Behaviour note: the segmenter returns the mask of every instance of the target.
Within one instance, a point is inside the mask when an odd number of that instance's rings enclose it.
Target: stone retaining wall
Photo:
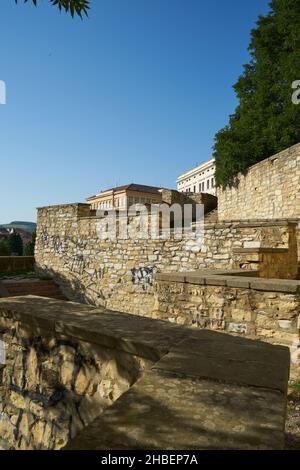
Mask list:
[[[300,219],[300,144],[297,144],[269,158],[264,160],[249,168],[245,175],[238,175],[238,184],[233,187],[228,187],[224,190],[218,188],[218,210],[219,220],[246,219],[254,219],[295,218]]]
[[[2,364],[2,376],[0,380],[0,448],[5,449],[59,449],[67,445],[67,449],[175,449],[283,449],[287,388],[289,372],[289,352],[286,348],[209,331],[190,329],[164,322],[77,304],[30,296],[0,300],[0,360]]]
[[[289,242],[289,224],[285,221],[252,223],[254,222],[240,223],[206,224],[204,231],[204,243],[200,247],[196,240],[132,240],[102,241],[97,234],[97,217],[90,217],[90,206],[86,204],[73,204],[71,205],[46,207],[39,209],[38,214],[36,249],[36,261],[39,272],[44,275],[51,275],[61,287],[66,296],[72,300],[100,305],[119,311],[151,316],[154,306],[153,275],[157,272],[191,271],[204,268],[212,268],[229,269],[235,266],[234,249],[243,248],[245,243],[258,243],[264,247],[288,248]],[[292,262],[296,263],[296,257]]]
[[[193,273],[171,274],[156,274],[155,279],[155,294],[156,302],[153,317],[184,325],[223,331],[251,338],[263,340],[271,343],[284,345],[290,347],[293,372],[299,380],[300,374],[300,281],[262,279],[255,277],[255,273],[250,277],[245,276],[241,271],[228,272],[224,271],[201,271]]]
[[[0,449],[60,449],[84,427],[88,424],[125,392],[139,377],[143,369],[153,364],[153,358],[143,357],[103,344],[94,344],[73,334],[66,334],[74,324],[81,325],[81,318],[89,321],[91,326],[93,318],[93,308],[75,304],[65,304],[47,299],[41,300],[30,296],[17,298],[4,304],[4,298],[0,304],[0,317],[1,341],[5,346],[5,357],[0,389]],[[70,318],[67,328],[64,328],[64,319]],[[13,312],[6,307],[14,305]]]

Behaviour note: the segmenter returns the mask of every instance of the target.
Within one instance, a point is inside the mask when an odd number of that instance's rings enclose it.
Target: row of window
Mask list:
[[[201,182],[198,187],[198,192],[203,192],[206,190],[213,189],[215,186],[215,182],[214,178],[213,178],[206,180],[206,188],[205,185],[205,181]],[[186,192],[192,192],[196,193],[197,191],[197,187],[195,184],[194,186],[186,189]]]
[[[186,181],[181,182],[181,184],[183,184],[187,182],[189,182],[193,179],[198,178],[196,177],[203,176],[206,172],[213,171],[214,171],[214,166],[213,168],[209,168],[206,170],[193,176],[193,177],[188,178]]]
[[[128,199],[128,205],[137,204],[141,203],[142,204],[153,204],[157,203],[157,200],[148,198],[130,197]],[[93,205],[94,210],[95,209],[109,209],[113,208],[113,204],[112,200],[106,200],[108,201],[103,201],[99,203]],[[125,198],[119,198],[115,199],[115,207],[119,208],[120,207],[124,207],[125,205]]]
[[[192,180],[199,177],[199,176],[203,176],[209,171],[213,171],[215,170],[214,166],[213,168],[209,168],[201,173],[197,173],[197,174],[185,180],[180,182],[179,185],[181,185],[181,186],[187,183],[190,183],[191,181]]]
[[[147,198],[140,197],[142,198],[136,197],[129,197],[128,200],[129,205],[136,204],[140,204],[138,203],[145,204],[153,204],[157,203],[157,200],[153,199]]]

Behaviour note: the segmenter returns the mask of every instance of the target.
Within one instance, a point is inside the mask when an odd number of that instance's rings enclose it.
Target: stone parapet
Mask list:
[[[0,316],[1,344],[6,352],[1,357],[3,370],[0,388],[0,448],[5,449],[175,449],[282,449],[284,445],[284,433],[287,387],[289,372],[289,353],[287,348],[230,336],[215,332],[194,330],[164,322],[77,304],[36,297],[28,296],[0,300]]]
[[[224,189],[218,188],[217,192],[218,200],[218,217],[221,221],[230,219],[245,220],[254,218],[269,221],[275,219],[288,218],[298,223],[298,254],[300,254],[300,153],[300,144],[297,144],[285,150],[250,167],[245,174],[239,174],[235,185]]]
[[[192,273],[180,273],[176,274],[160,273],[155,276],[155,294],[156,302],[153,316],[175,323],[190,326],[222,331],[247,337],[258,339],[272,343],[285,345],[290,347],[293,375],[298,378],[300,373],[300,281],[295,280],[265,279],[250,276],[239,275],[239,270],[229,271],[204,270]]]
[[[183,271],[193,271],[206,268],[211,269],[233,269],[236,265],[236,257],[233,249],[243,248],[245,244],[259,241],[264,247],[267,241],[269,247],[288,248],[289,230],[294,227],[290,220],[278,220],[271,224],[255,220],[245,223],[233,222],[206,224],[203,231],[203,243],[196,239],[188,239],[176,240],[172,234],[169,240],[157,239],[118,239],[114,241],[98,239],[97,230],[98,219],[89,214],[89,206],[76,204],[42,208],[38,212],[38,218],[36,248],[36,266],[39,274],[51,276],[70,300],[85,302],[106,307],[111,309],[140,315],[151,316],[155,305],[153,282],[154,274],[161,272],[175,273]],[[298,262],[294,256],[294,265]]]
[[[218,212],[220,220],[235,219],[239,220],[256,218],[269,220],[283,218],[300,219],[300,196],[299,189],[300,167],[300,144],[297,144],[285,150],[250,167],[245,175],[240,174],[236,185],[227,188],[223,190],[219,188],[217,192],[218,200]]]

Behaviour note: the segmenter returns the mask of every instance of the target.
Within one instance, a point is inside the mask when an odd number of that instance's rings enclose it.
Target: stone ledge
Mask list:
[[[277,350],[265,347],[264,343],[248,340],[244,343],[232,341],[226,335],[214,332],[205,340],[200,331],[198,339],[188,338],[173,347],[170,352],[153,366],[153,370],[162,370],[184,376],[215,380],[222,383],[231,383],[276,390],[287,394],[287,385],[289,377],[289,351],[282,346]],[[277,365],[283,361],[287,367],[282,368]],[[191,357],[195,358],[192,362]]]
[[[251,253],[249,254],[256,253],[288,253],[288,248],[281,248],[263,247],[255,247],[251,248],[233,248],[233,253]]]
[[[32,329],[41,330],[68,336],[114,349],[156,361],[164,354],[168,352],[175,341],[180,341],[186,336],[187,330],[167,322],[112,311],[97,307],[33,296],[26,296],[22,297],[11,297],[0,300],[0,315],[6,315],[18,321],[31,325]]]
[[[261,278],[259,279],[251,280],[250,284],[250,288],[256,290],[263,290],[277,292],[294,293],[292,294],[300,293],[300,281],[295,280],[275,279],[265,279]]]
[[[205,227],[212,228],[210,227],[219,228],[233,227],[236,228],[244,228],[251,227],[249,228],[279,226],[286,227],[291,224],[297,226],[300,220],[300,218],[294,218],[282,219],[249,219],[220,219],[216,222],[204,222]]]
[[[149,450],[183,450],[214,450],[227,449],[238,450],[282,449],[284,445],[283,433],[285,409],[282,400],[282,395],[278,392],[234,385],[221,385],[216,382],[182,377],[162,371],[149,371],[124,395],[68,444],[65,450]]]
[[[165,322],[78,304],[37,297],[29,296],[0,300],[0,322],[8,317],[32,327],[31,333],[33,338],[42,332],[37,328],[42,327],[44,333],[66,338],[78,338],[88,343],[97,343],[113,349],[118,349],[143,357],[149,356],[156,361],[152,368],[147,370],[135,384],[70,442],[66,449],[241,449],[283,449],[287,383],[289,370],[289,350],[283,347],[205,330],[185,328]]]
[[[85,203],[81,203],[77,202],[78,203],[70,203],[53,205],[37,207],[37,210],[48,209],[54,208],[53,209],[72,207],[90,207],[90,204]]]
[[[189,338],[175,345],[169,353],[164,356],[124,395],[68,444],[67,449],[99,450],[112,449],[246,449],[283,449],[283,434],[285,415],[285,400],[289,369],[289,351],[283,347],[276,348],[268,344],[230,336],[225,334],[203,330],[192,334],[198,335],[197,339]]]
[[[268,279],[255,277],[252,275],[258,271],[238,270],[229,271],[215,270],[204,270],[187,273],[157,273],[155,276],[155,281],[164,282],[176,282],[199,285],[232,287],[275,292],[291,293],[296,294],[300,293],[300,280],[274,279]]]

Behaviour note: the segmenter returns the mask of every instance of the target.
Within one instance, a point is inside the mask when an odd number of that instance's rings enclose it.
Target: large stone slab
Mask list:
[[[85,416],[86,427],[77,426],[74,439],[69,442],[67,449],[277,449],[283,448],[287,387],[289,368],[289,352],[287,348],[211,331],[183,327],[165,322],[77,304],[30,296],[5,299],[0,299],[0,323],[8,348],[8,356],[5,397],[14,405],[14,414],[21,413],[22,419],[34,419],[39,426],[39,419],[33,418],[34,410],[29,411],[26,400],[29,396],[34,404],[41,379],[44,387],[40,392],[39,400],[50,394],[45,406],[39,403],[39,414],[47,421],[51,413],[53,423],[63,407],[73,403],[62,390],[76,391],[75,402],[81,397],[84,407],[96,396],[93,407]],[[109,408],[105,407],[94,390],[112,387],[112,397],[119,397]],[[17,373],[14,388],[10,389],[10,370],[27,377],[25,386]],[[33,446],[31,432],[29,427],[25,434],[28,449]],[[67,361],[61,362],[57,356],[57,346],[62,352]],[[70,430],[61,429],[64,444]],[[61,448],[57,435],[51,448]],[[42,350],[49,355],[38,363]],[[72,371],[75,367],[78,374],[74,385]],[[10,435],[15,436],[14,425],[10,424]],[[49,442],[41,442],[42,448],[50,448]],[[96,363],[102,364],[96,374]],[[38,376],[41,365],[44,373]],[[97,401],[103,405],[95,408]],[[79,362],[86,356],[85,362]],[[69,363],[69,368],[62,367]]]
[[[67,449],[97,450],[112,449],[163,449],[167,450],[190,449],[256,449],[283,449],[283,435],[285,416],[285,403],[280,392],[257,387],[244,387],[239,385],[179,376],[157,370],[149,372],[115,403],[84,430],[68,445]]]

